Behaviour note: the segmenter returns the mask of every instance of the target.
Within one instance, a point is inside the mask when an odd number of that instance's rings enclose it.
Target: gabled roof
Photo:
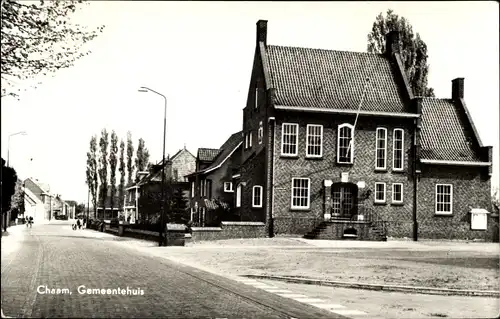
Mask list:
[[[190,151],[185,148],[183,149],[181,149],[173,155],[170,159],[172,161],[178,156],[182,153],[185,152],[186,152],[194,158],[195,158],[197,157],[193,155]]]
[[[69,200],[64,201],[69,205],[72,206],[77,206],[77,201]]]
[[[219,149],[203,148],[199,148],[198,151],[198,159],[201,161],[213,161],[218,154],[219,153]]]
[[[400,80],[401,75],[396,62],[392,61],[386,55],[366,53],[268,45],[267,47],[260,46],[265,51],[263,55],[264,69],[267,66],[271,83],[276,90],[276,98],[275,105],[280,106],[322,109],[357,110],[368,78],[366,93],[362,106],[363,111],[402,113],[412,113],[403,99],[405,87],[404,81]]]
[[[475,162],[479,162],[480,159],[477,153],[478,149],[474,142],[474,137],[471,126],[461,109],[461,106],[457,103],[450,99],[430,98],[422,98],[422,103],[421,160],[428,160],[451,161]]]

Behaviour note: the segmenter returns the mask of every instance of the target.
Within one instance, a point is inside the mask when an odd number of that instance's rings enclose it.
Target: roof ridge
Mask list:
[[[382,53],[374,53],[358,51],[343,50],[331,49],[318,48],[310,47],[298,46],[278,45],[268,45],[267,47],[289,48],[303,49],[310,50],[315,50],[331,52],[336,52],[353,53],[363,55],[379,56],[384,57],[386,56]]]

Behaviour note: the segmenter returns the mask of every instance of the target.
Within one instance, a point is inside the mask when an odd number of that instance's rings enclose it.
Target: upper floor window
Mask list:
[[[191,182],[191,197],[193,198],[195,195],[195,183],[193,182]]]
[[[292,178],[292,183],[291,206],[292,209],[309,209],[310,205],[310,178]]]
[[[298,124],[292,123],[283,123],[282,128],[282,143],[281,154],[285,156],[298,156]]]
[[[349,124],[346,123],[339,125],[338,129],[337,148],[337,163],[353,163],[353,154],[354,146],[353,133],[354,127]]]
[[[307,125],[306,148],[306,156],[311,157],[322,157],[322,151],[323,129],[323,125],[314,125],[310,124]]]
[[[258,109],[259,95],[259,89],[257,88],[255,88],[255,109]]]
[[[392,186],[392,203],[403,203],[403,184],[401,183],[393,183]]]
[[[375,203],[385,203],[386,201],[386,183],[381,183],[377,182],[376,184],[375,182]]]
[[[375,162],[376,160],[375,168],[378,169],[386,169],[387,151],[387,129],[385,128],[377,128],[376,131],[376,157]]]
[[[252,131],[251,131],[247,134],[249,134],[249,146],[251,149],[252,145]]]
[[[224,182],[224,192],[233,192],[233,186],[232,182]]]
[[[173,171],[174,175],[174,181],[178,181],[178,169],[174,169]]]
[[[435,211],[436,214],[452,214],[453,210],[453,186],[450,184],[436,184],[435,197],[436,208]]]
[[[259,122],[258,137],[258,143],[261,144],[262,144],[263,138],[263,122],[261,121]]]
[[[393,136],[393,170],[403,170],[404,166],[403,164],[404,162],[404,133],[403,129],[394,129]]]
[[[262,206],[262,191],[263,187],[261,186],[255,186],[253,187],[252,198],[252,207],[261,208]]]

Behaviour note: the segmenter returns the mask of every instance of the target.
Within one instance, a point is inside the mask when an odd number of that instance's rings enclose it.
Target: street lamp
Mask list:
[[[8,168],[9,166],[10,150],[10,139],[12,136],[21,135],[26,135],[28,134],[24,131],[19,131],[21,132],[14,133],[9,135],[8,140],[8,146],[7,163]]]
[[[163,231],[165,212],[166,207],[165,192],[165,165],[166,167],[165,158],[166,132],[166,120],[167,104],[167,100],[166,96],[156,91],[146,87],[140,87],[138,91],[141,92],[151,92],[163,97],[164,101],[164,122],[163,145],[163,155],[162,160],[163,158],[162,175],[161,189],[162,203],[162,208],[160,214],[159,246],[162,246],[164,242],[163,239]]]

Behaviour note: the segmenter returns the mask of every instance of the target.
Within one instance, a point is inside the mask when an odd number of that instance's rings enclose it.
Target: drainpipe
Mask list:
[[[412,164],[413,172],[413,188],[414,192],[413,197],[413,210],[412,214],[413,230],[413,241],[418,241],[418,224],[417,215],[418,207],[417,209],[418,199],[418,184],[420,177],[420,166],[419,162],[420,158],[420,139],[421,121],[421,117],[420,117],[414,121],[414,126],[413,157],[413,166]],[[417,113],[421,116],[421,99],[417,99],[416,102],[417,109]]]
[[[271,141],[271,143],[267,143],[268,153],[271,156],[268,156],[268,169],[266,178],[267,180],[267,201],[268,203],[267,208],[266,217],[268,221],[268,234],[270,238],[274,237],[273,217],[274,207],[274,173],[274,154],[275,132],[275,117],[268,117],[268,137]],[[269,174],[271,174],[271,180],[269,184]]]

